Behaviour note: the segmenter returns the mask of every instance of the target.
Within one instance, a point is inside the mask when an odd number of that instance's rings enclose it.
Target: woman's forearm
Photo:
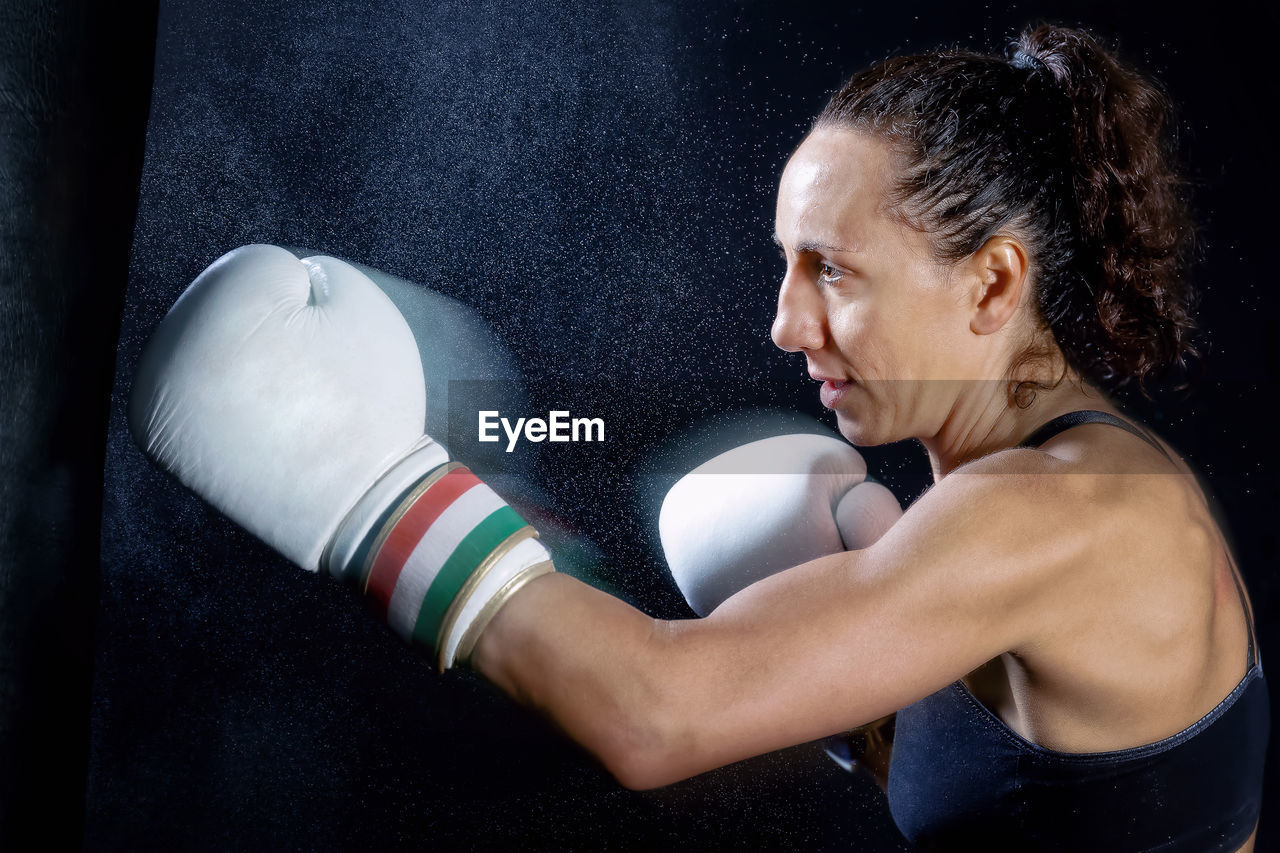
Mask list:
[[[471,666],[516,700],[545,714],[573,739],[596,756],[622,784],[632,788],[654,787],[653,769],[671,746],[661,710],[666,706],[657,674],[660,668],[658,633],[661,623],[618,599],[560,572],[535,578],[507,602],[484,631],[471,658]]]

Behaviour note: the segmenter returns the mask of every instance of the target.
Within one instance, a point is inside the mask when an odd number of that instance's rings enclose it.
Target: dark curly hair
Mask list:
[[[1069,367],[1096,385],[1112,391],[1133,382],[1147,395],[1146,382],[1200,355],[1192,342],[1196,296],[1186,274],[1195,236],[1176,159],[1170,100],[1158,84],[1123,62],[1089,32],[1041,24],[1025,30],[1009,48],[1008,59],[956,49],[886,59],[855,75],[836,93],[814,122],[814,128],[835,126],[873,133],[891,143],[898,169],[888,200],[891,210],[909,226],[929,235],[937,259],[955,262],[975,252],[996,232],[1015,234],[1029,250],[1037,323],[1052,334]],[[1025,407],[1044,383],[1011,382],[1011,401]],[[1031,345],[1015,360],[1014,369],[1053,353],[1044,343]]]

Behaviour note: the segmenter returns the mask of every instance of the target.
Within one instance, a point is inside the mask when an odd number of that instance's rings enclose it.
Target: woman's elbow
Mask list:
[[[687,778],[693,774],[683,771],[666,748],[654,746],[646,748],[631,745],[617,748],[607,754],[598,756],[605,768],[622,787],[635,791],[645,791],[664,787]]]
[[[605,761],[605,768],[621,786],[633,791],[645,791],[660,788],[679,780],[663,772],[661,767],[657,766],[651,761],[643,757],[625,757],[619,760]]]
[[[650,790],[672,784],[696,774],[691,761],[697,754],[697,732],[692,724],[694,716],[689,711],[669,665],[659,657],[635,676],[627,700],[615,706],[614,718],[604,728],[606,735],[599,748],[594,751],[606,770],[623,786],[631,790]]]

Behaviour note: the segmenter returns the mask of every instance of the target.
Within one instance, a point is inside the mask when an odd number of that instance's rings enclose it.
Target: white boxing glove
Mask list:
[[[823,435],[796,434],[772,437],[734,448],[697,467],[673,486],[662,505],[659,522],[660,538],[671,573],[687,602],[697,614],[704,617],[737,591],[774,573],[826,555],[867,547],[876,541],[902,514],[897,500],[885,486],[868,480],[863,456],[848,443]]]
[[[249,245],[229,252],[206,269],[178,299],[149,342],[136,368],[128,409],[131,434],[148,456],[223,513],[301,567],[351,582],[373,598],[395,632],[426,648],[442,669],[467,656],[488,620],[517,588],[553,566],[531,526],[423,432],[426,405],[422,365],[413,334],[391,301],[364,274],[340,260],[323,256],[301,259],[275,246]]]

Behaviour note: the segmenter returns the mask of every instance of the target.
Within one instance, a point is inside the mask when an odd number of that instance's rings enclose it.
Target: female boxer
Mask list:
[[[659,621],[559,573],[537,577],[512,597],[480,637],[471,664],[512,696],[546,713],[630,787],[651,789],[753,755],[826,736],[898,712],[888,791],[891,813],[908,839],[926,846],[1082,850],[1251,850],[1258,813],[1269,710],[1247,598],[1227,545],[1192,473],[1162,442],[1121,415],[1102,392],[1140,382],[1189,355],[1193,296],[1182,267],[1191,232],[1166,134],[1167,103],[1159,88],[1080,31],[1044,26],[1023,33],[1010,59],[951,50],[887,59],[856,75],[834,96],[786,166],[778,193],[775,237],[787,260],[772,337],[779,347],[801,354],[844,435],[857,446],[917,438],[927,451],[936,482],[874,547],[808,562],[747,587],[702,620]]]

